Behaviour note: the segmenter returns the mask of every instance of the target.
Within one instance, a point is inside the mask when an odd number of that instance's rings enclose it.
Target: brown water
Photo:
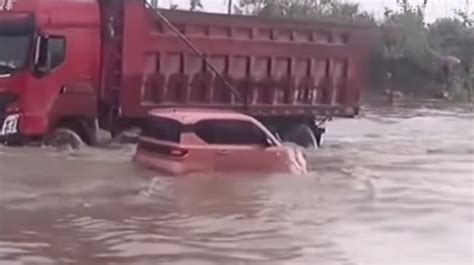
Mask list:
[[[176,179],[159,177],[130,163],[131,146],[119,151],[89,149],[74,153],[29,148],[15,149],[0,146],[0,264],[257,264],[372,264],[376,265],[395,264],[425,265],[440,264],[473,264],[474,180],[474,116],[461,110],[398,109],[394,110],[375,109],[363,112],[363,117],[355,120],[338,120],[330,123],[324,148],[310,153],[312,172],[306,176],[198,176]]]

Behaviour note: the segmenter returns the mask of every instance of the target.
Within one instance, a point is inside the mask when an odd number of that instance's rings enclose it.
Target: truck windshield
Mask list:
[[[17,14],[2,14],[0,17],[0,75],[7,75],[24,68],[27,64],[28,57],[33,34],[35,29],[33,17],[29,15]]]
[[[11,74],[17,70],[22,68],[26,65],[29,45],[31,39],[29,35],[2,35],[0,31],[0,74]]]

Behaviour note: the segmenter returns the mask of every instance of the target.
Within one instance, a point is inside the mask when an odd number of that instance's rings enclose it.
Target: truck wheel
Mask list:
[[[126,130],[120,133],[114,137],[112,142],[118,144],[134,144],[138,143],[141,132],[141,129],[137,128],[131,128],[133,129]]]
[[[327,131],[324,128],[318,127],[315,126],[312,130],[313,134],[315,137],[317,146],[320,147],[322,146],[323,140],[323,134]]]
[[[283,140],[289,142],[294,143],[305,148],[313,148],[317,146],[317,140],[314,133],[313,132],[308,125],[304,124],[302,124],[294,127],[290,129],[283,134]]]
[[[15,147],[23,146],[27,141],[26,140],[22,135],[17,135],[10,135],[6,137],[5,138],[3,141],[0,141],[0,145],[2,144],[6,146],[10,146]]]
[[[51,146],[57,148],[62,148],[70,146],[73,149],[79,149],[84,146],[84,143],[81,138],[77,133],[70,129],[66,128],[57,128],[49,134],[43,139],[43,144],[47,146]]]

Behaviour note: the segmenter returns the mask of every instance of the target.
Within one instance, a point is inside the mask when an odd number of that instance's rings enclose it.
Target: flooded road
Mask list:
[[[33,148],[16,149],[0,147],[0,264],[272,264],[344,264],[465,265],[474,263],[474,212],[474,115],[458,109],[439,110],[421,109],[366,109],[360,118],[352,120],[337,120],[329,123],[324,148],[308,153],[312,171],[306,176],[197,176],[176,179],[159,177],[155,173],[129,163],[133,147],[113,151],[88,149],[73,153]]]

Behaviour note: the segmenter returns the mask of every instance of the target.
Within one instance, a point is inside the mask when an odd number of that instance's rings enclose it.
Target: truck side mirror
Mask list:
[[[34,60],[34,64],[35,72],[38,74],[43,75],[49,73],[51,70],[51,59],[48,47],[48,43],[49,39],[47,36],[39,36],[36,40],[35,49]]]

